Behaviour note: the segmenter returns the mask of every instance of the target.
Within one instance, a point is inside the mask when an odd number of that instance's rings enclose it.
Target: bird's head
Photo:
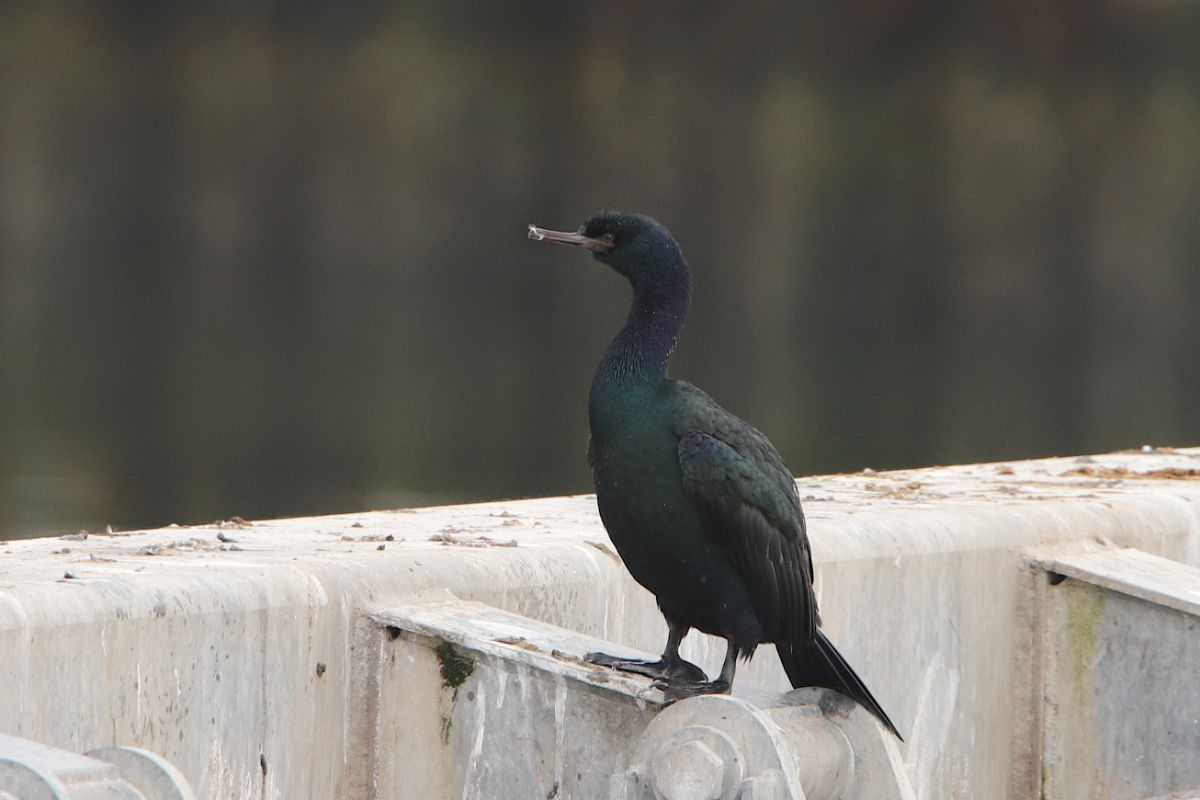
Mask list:
[[[608,265],[628,279],[636,289],[676,282],[687,277],[687,269],[680,248],[666,228],[647,216],[632,213],[604,212],[589,219],[574,233],[560,232],[529,226],[528,234],[531,239],[579,246],[591,251],[596,259]]]

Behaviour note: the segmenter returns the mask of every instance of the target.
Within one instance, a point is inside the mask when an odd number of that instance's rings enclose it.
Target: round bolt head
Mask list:
[[[724,786],[725,766],[723,759],[702,741],[692,740],[683,742],[667,742],[656,754],[651,765],[651,775],[654,791],[659,800],[721,800]]]

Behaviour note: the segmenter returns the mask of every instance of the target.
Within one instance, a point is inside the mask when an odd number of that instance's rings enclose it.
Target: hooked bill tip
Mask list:
[[[545,238],[544,234],[535,225],[531,224],[528,227],[528,238],[540,241]]]

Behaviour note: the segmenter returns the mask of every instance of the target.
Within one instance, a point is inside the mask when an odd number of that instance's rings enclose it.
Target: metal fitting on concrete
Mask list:
[[[612,777],[610,800],[833,800],[852,797],[909,798],[914,797],[894,742],[865,711],[827,690],[800,690],[752,704],[743,699],[721,695],[703,696],[679,702],[662,711],[645,729],[626,772]]]
[[[173,765],[155,754],[134,748],[122,747],[103,748],[81,755],[12,736],[0,735],[0,800],[73,800],[80,797],[89,800],[196,800],[186,780]]]
[[[662,800],[733,800],[742,781],[742,759],[735,744],[719,729],[708,726],[691,726],[676,731],[658,746],[651,763],[651,776],[655,793]]]

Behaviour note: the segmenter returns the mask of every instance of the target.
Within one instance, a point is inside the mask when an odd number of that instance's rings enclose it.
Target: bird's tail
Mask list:
[[[894,725],[862,681],[834,646],[821,631],[817,629],[815,638],[809,642],[777,642],[775,647],[793,688],[813,686],[832,689],[852,699],[871,713],[894,735],[903,741]]]

